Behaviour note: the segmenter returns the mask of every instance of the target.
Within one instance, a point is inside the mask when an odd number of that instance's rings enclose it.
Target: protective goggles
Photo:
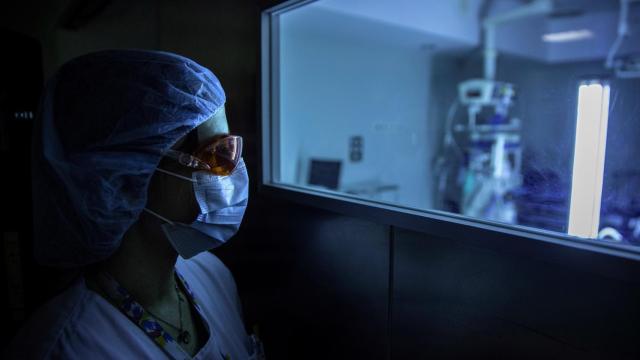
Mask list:
[[[209,171],[216,175],[223,176],[227,176],[231,174],[240,160],[242,152],[243,142],[240,136],[224,134],[213,137],[210,141],[204,144],[191,154],[171,149],[165,155],[176,160],[181,164],[196,169]]]

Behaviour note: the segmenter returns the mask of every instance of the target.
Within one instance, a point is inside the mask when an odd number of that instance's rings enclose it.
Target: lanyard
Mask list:
[[[170,334],[165,331],[156,319],[137,302],[133,298],[116,280],[107,273],[104,272],[100,274],[100,278],[105,286],[104,290],[110,298],[117,306],[130,320],[144,331],[170,358],[182,360],[191,359],[191,356],[184,351]],[[197,302],[188,284],[176,269],[175,273],[183,284],[192,303],[202,318],[207,330],[211,334],[209,327]],[[230,359],[227,354],[224,359]]]

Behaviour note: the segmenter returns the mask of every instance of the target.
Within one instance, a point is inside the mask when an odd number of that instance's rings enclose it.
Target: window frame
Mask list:
[[[261,18],[261,106],[258,127],[261,135],[258,194],[323,209],[349,216],[357,217],[394,227],[420,232],[431,236],[450,239],[455,242],[497,251],[505,251],[539,258],[544,261],[557,261],[564,264],[577,262],[592,270],[608,273],[629,281],[629,264],[634,264],[633,272],[640,274],[640,249],[636,250],[628,246],[577,237],[536,228],[492,222],[443,211],[418,209],[359,198],[351,195],[333,191],[307,188],[295,185],[279,183],[273,176],[279,173],[279,99],[279,36],[278,15],[312,3],[317,0],[290,0],[262,11]]]

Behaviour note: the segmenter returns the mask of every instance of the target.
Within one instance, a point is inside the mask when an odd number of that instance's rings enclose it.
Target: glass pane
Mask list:
[[[274,172],[274,182],[330,191],[411,208],[444,211],[495,222],[526,226],[615,243],[640,245],[640,162],[635,161],[640,150],[640,56],[640,2],[580,0],[493,1],[321,0],[278,15],[277,101],[279,130]],[[627,24],[628,34],[619,36],[620,24]]]

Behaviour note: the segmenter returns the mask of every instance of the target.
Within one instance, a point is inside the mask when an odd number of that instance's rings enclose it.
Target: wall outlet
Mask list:
[[[349,158],[351,162],[358,162],[362,161],[363,157],[363,136],[352,136],[349,140]]]

